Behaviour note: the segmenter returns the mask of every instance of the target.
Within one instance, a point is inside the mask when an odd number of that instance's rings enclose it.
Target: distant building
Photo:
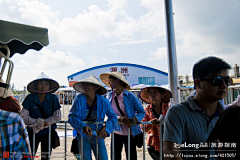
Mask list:
[[[132,86],[140,84],[151,85],[161,85],[168,84],[168,74],[165,72],[149,67],[135,64],[123,63],[115,63],[111,64],[108,64],[94,67],[80,71],[69,76],[68,77],[69,85],[70,87],[76,82],[90,75],[94,75],[97,79],[101,81],[99,77],[101,73],[112,72],[121,71],[124,76],[130,85]]]

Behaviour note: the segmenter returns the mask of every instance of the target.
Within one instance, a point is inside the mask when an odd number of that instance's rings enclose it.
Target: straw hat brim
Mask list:
[[[101,87],[97,90],[96,89],[96,93],[100,94],[98,95],[103,95],[107,93],[107,89],[102,85],[101,85],[98,83],[93,82],[85,80],[81,80],[77,82],[76,81],[73,85],[73,88],[77,91],[83,93],[85,93],[83,89],[82,88],[82,83],[88,83],[93,84],[99,86]]]
[[[125,90],[130,90],[130,86],[124,77],[116,72],[111,72],[109,73],[102,73],[100,76],[100,78],[103,83],[110,88],[111,88],[110,84],[109,83],[109,77],[112,76],[120,80],[126,84],[126,86]]]
[[[170,98],[172,98],[172,93],[168,90],[164,88],[157,86],[148,86],[150,87],[143,88],[139,93],[139,97],[145,102],[150,104],[153,102],[149,99],[149,95],[148,90],[150,88],[159,88],[163,89],[163,95],[166,94],[161,100],[162,102],[166,103],[170,102]]]
[[[27,85],[27,89],[30,93],[34,94],[38,92],[35,91],[38,90],[37,87],[37,82],[42,81],[40,80],[45,80],[49,81],[50,86],[48,94],[49,93],[53,93],[57,91],[59,87],[58,81],[57,83],[55,80],[48,78],[39,78],[41,79],[36,79],[32,81]]]

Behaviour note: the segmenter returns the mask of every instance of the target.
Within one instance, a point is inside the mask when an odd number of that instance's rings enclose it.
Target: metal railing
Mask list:
[[[225,99],[224,100],[224,101],[226,105],[231,103],[236,100],[237,96],[239,96],[240,94],[240,85],[236,85],[238,86],[229,86],[228,89],[228,93]],[[193,87],[179,87],[180,93],[180,98],[181,102],[185,101],[186,98],[190,95],[193,90]]]
[[[145,151],[146,144],[145,139],[145,124],[149,124],[152,125],[152,122],[138,122],[134,124],[144,124],[143,127],[143,160],[147,159],[146,158]],[[64,154],[65,160],[67,159],[67,123],[69,122],[65,121],[60,121],[56,123],[61,123],[65,124],[65,140],[64,149],[65,147]],[[111,135],[112,144],[110,148],[112,152],[111,151],[112,156],[112,160],[114,160],[114,154],[115,156],[114,149],[114,131]],[[130,127],[128,130],[128,159],[130,160],[130,143],[131,145],[130,136]],[[95,122],[83,121],[83,123],[88,124],[95,124],[96,126],[96,132],[98,129],[98,125],[100,124],[104,124],[107,122]],[[83,138],[81,135],[81,147],[79,148],[79,152],[82,160],[83,158]],[[32,154],[33,152],[33,157],[35,157],[35,134],[33,131],[33,149]],[[162,142],[163,144],[162,138],[160,138],[160,160],[162,160]],[[97,136],[96,143],[96,159],[98,160],[99,155],[98,154],[98,138]],[[160,133],[159,137],[163,137],[163,124],[159,124],[160,126]],[[51,126],[49,126],[49,135],[48,137],[50,143],[51,138]],[[49,145],[48,151],[50,151],[47,153],[51,153],[51,145]],[[124,124],[121,122],[117,122],[117,124]],[[48,159],[50,160],[51,156],[49,156]]]

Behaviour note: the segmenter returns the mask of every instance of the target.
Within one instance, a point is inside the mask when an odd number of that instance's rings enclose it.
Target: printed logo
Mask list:
[[[9,151],[3,151],[3,158],[9,158],[10,154],[9,156]]]

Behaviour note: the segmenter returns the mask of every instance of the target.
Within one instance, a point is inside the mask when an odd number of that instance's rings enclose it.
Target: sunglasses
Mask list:
[[[224,81],[227,86],[231,85],[232,81],[233,80],[229,77],[214,77],[211,79],[201,79],[200,77],[200,80],[204,81],[208,81],[214,86],[220,86],[223,82]]]

